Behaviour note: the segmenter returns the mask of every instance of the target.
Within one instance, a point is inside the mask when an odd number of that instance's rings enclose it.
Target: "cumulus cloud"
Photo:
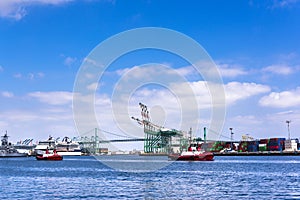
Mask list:
[[[246,83],[234,82],[230,82],[223,87],[225,87],[225,91],[227,104],[234,104],[236,101],[248,98],[256,95],[265,93],[270,91],[271,90],[269,86],[265,85],[258,84],[254,83]]]
[[[74,0],[30,0],[32,1],[24,0],[1,0],[0,3],[0,17],[6,18],[10,18],[15,20],[19,20],[23,18],[27,14],[27,10],[26,8],[33,5],[58,5],[66,3],[73,1]]]
[[[233,64],[227,64],[221,63],[223,64],[217,64],[216,66],[218,69],[222,77],[227,77],[231,78],[248,74],[248,72],[244,70],[241,66]],[[193,66],[185,66],[187,67],[183,67],[175,70],[178,72],[178,73],[184,76],[189,76],[197,74],[200,72],[197,72]],[[202,68],[200,69],[203,70],[210,70],[208,69]]]
[[[176,99],[176,95],[178,99],[179,92],[182,97],[189,99],[190,98],[196,98],[200,109],[203,109],[211,107],[211,92],[210,92],[206,81],[198,81],[189,83],[191,88],[194,93],[191,93],[185,90],[184,86],[186,87],[186,85],[181,85],[172,86],[170,91],[167,89],[149,89],[145,88],[136,93],[134,97],[140,99],[145,99],[159,102],[163,103],[164,102],[169,108],[171,104],[175,105]],[[230,105],[242,100],[261,94],[267,93],[271,90],[269,86],[260,84],[252,83],[230,82],[224,85],[226,101],[227,105]],[[178,93],[169,93],[172,89]],[[155,96],[155,98],[152,97]]]
[[[72,92],[62,91],[53,91],[51,92],[33,92],[28,94],[29,97],[31,97],[35,98],[41,102],[52,105],[61,105],[72,104],[73,94]]]
[[[287,65],[272,65],[268,66],[262,69],[263,72],[269,72],[274,74],[285,75],[289,75],[293,73],[294,72],[293,68]]]
[[[212,73],[216,73],[210,68],[214,68],[215,66],[210,63],[202,63],[203,67],[201,68],[200,69],[200,73],[192,66],[187,66],[175,69],[169,70],[169,72],[177,73],[182,76],[188,78],[194,77],[196,76],[198,77],[205,74],[209,77],[214,77]],[[219,70],[221,76],[223,77],[227,77],[231,78],[249,74],[248,73],[248,72],[244,70],[241,66],[234,64],[227,64],[221,63],[223,64],[217,64],[216,67]],[[143,68],[139,66],[135,66],[132,68],[126,68],[118,70],[115,72],[120,76],[121,76],[125,74],[131,70],[134,70],[139,69],[139,74],[136,76],[140,75],[141,77],[145,73],[149,74],[149,73],[153,72],[150,70],[154,70],[152,68],[148,69],[147,68],[148,72],[143,71],[142,72]],[[163,66],[170,67],[169,65],[165,64]],[[204,66],[209,65],[209,68]]]
[[[199,73],[193,68],[195,67],[189,66],[185,67],[184,67],[177,69],[176,68],[177,73],[178,73],[183,76],[187,76],[192,75],[196,73]]]
[[[299,87],[294,90],[279,92],[273,92],[271,93],[267,96],[262,97],[259,102],[260,105],[263,106],[267,107],[284,108],[299,106],[300,104],[300,87]]]

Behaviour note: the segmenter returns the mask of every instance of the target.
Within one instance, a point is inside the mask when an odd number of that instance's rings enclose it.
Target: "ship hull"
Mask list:
[[[0,153],[0,158],[4,158],[8,157],[6,158],[13,157],[26,157],[29,155],[25,153]]]
[[[36,158],[38,160],[45,160],[54,161],[58,161],[63,160],[63,157],[57,154],[52,155],[46,156],[41,155],[37,155]]]
[[[63,156],[80,156],[83,154],[80,152],[74,152],[76,151],[70,152],[72,151],[67,152],[61,151],[57,151],[57,154]]]
[[[189,154],[181,155],[175,154],[169,155],[169,157],[171,160],[184,161],[213,161],[214,159],[214,154],[209,152],[203,152],[205,153],[195,154]]]

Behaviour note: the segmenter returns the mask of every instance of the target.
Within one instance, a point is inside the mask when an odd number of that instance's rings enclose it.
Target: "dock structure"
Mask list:
[[[175,153],[180,153],[186,151],[191,147],[196,147],[201,150],[214,153],[215,156],[258,156],[293,155],[300,155],[300,144],[298,139],[274,138],[255,139],[247,134],[242,136],[242,140],[233,140],[233,128],[229,128],[230,132],[230,141],[219,140],[215,141],[206,139],[207,131],[206,127],[204,127],[204,140],[199,137],[197,138],[192,136],[192,127],[188,133],[174,129],[167,128],[153,123],[150,116],[149,110],[146,105],[139,103],[141,110],[141,119],[134,117],[130,117],[143,127],[144,135],[143,139],[124,134],[122,135],[102,130],[96,128],[91,130],[86,133],[81,134],[80,143],[84,149],[85,149],[90,153],[99,153],[111,151],[116,147],[109,143],[132,142],[143,142],[144,146],[143,155],[165,155]],[[210,129],[208,130],[211,132],[220,135],[220,134]]]

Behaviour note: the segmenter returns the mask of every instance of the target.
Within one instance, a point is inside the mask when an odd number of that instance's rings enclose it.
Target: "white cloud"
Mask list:
[[[71,104],[73,99],[73,94],[72,92],[60,91],[54,91],[52,92],[33,92],[28,94],[28,96],[35,98],[41,102],[52,105],[62,105]]]
[[[270,87],[269,86],[253,83],[246,83],[234,82],[230,82],[223,87],[225,87],[225,91],[227,104],[234,104],[236,101],[244,99],[260,94],[265,93],[270,91]]]
[[[3,72],[4,70],[4,69],[0,64],[0,72]]]
[[[12,92],[4,91],[0,93],[2,94],[1,95],[4,97],[10,98],[15,96],[14,95]]]
[[[10,138],[12,142],[27,138],[33,138],[35,142],[39,140],[45,140],[50,134],[55,137],[62,137],[67,136],[72,137],[77,135],[75,129],[74,125],[72,112],[70,108],[66,108],[58,109],[57,107],[51,108],[45,108],[44,104],[41,108],[37,103],[34,108],[26,106],[28,108],[24,108],[15,110],[8,110],[0,113],[0,130],[8,130]]]
[[[152,66],[134,66],[130,68],[125,68],[117,70],[116,69],[116,74],[120,76],[122,76],[126,74],[126,73],[130,73],[131,71],[135,71],[135,74],[133,75],[135,78],[150,75],[154,73],[157,73],[159,67],[162,66],[163,72],[168,74],[172,73],[176,73],[182,76],[187,76],[192,74],[197,73],[195,69],[191,66],[184,67],[176,69],[172,69],[169,64],[163,64],[159,65],[157,64],[153,64],[153,68]],[[165,70],[168,69],[170,70]]]
[[[294,90],[279,92],[273,92],[271,93],[267,96],[262,97],[259,102],[260,105],[263,106],[267,107],[284,108],[299,106],[300,106],[300,87],[299,87]]]
[[[93,91],[95,91],[98,87],[98,83],[96,82],[97,83],[93,83],[87,86],[87,89]]]
[[[225,64],[217,64],[216,66],[220,73],[222,77],[229,77],[231,78],[239,76],[248,74],[248,72],[244,70],[241,66],[237,65]],[[187,66],[177,69],[176,68],[177,73],[178,73],[183,76],[187,77],[188,76],[195,76],[195,74],[199,74],[200,75],[198,71],[192,66]],[[209,69],[203,68],[201,68],[202,71],[209,70],[205,72],[207,72],[211,69],[207,68]]]
[[[43,116],[38,116],[36,113],[28,111],[12,110],[10,110],[8,115],[6,114],[3,114],[3,118],[6,115],[6,119],[4,120],[11,122],[27,122],[33,120],[39,119],[39,118]]]
[[[73,0],[27,0],[1,0],[0,3],[0,17],[6,18],[10,18],[15,20],[19,20],[26,16],[27,12],[26,8],[33,5],[58,5],[66,3],[73,1]]]
[[[124,69],[120,69],[116,71],[116,74],[120,76],[124,75],[125,74],[131,70],[131,68],[122,68]]]
[[[268,66],[262,69],[263,72],[269,72],[274,74],[285,75],[289,75],[293,73],[294,71],[292,67],[285,65],[272,65]]]
[[[187,76],[192,75],[198,72],[193,68],[195,67],[189,66],[186,67],[184,67],[177,69],[176,68],[177,73],[178,73],[183,76]]]
[[[243,75],[245,75],[248,73],[242,69],[243,68],[237,65],[223,64],[218,64],[217,66],[220,71],[220,72],[223,78],[224,77],[229,77],[231,78]]]
[[[83,59],[83,63],[84,63],[83,67],[92,67],[90,66],[97,67],[103,67],[105,66],[101,63],[97,63],[97,61],[87,57]]]

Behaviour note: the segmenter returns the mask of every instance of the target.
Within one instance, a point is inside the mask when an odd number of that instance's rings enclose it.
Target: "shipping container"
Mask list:
[[[239,143],[238,152],[247,152],[248,150],[248,142],[246,141],[242,141]]]
[[[259,144],[259,151],[267,151],[267,144]]]
[[[259,141],[249,141],[248,144],[248,152],[257,152],[259,147]]]
[[[269,143],[269,139],[260,139],[259,142],[259,144],[268,144]]]
[[[271,151],[283,151],[285,148],[285,138],[270,138],[268,145],[268,150]]]
[[[213,145],[211,149],[209,150],[212,152],[219,152],[225,148],[226,146],[226,142],[222,141],[216,141]]]

